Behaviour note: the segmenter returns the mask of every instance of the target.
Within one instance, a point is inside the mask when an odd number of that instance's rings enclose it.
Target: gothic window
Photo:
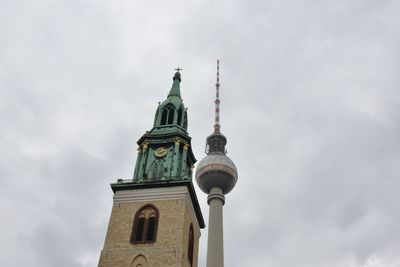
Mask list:
[[[141,208],[135,215],[134,220],[132,232],[130,240],[131,244],[140,243],[151,243],[156,241],[157,228],[159,215],[158,211],[156,207],[150,204],[148,204]]]
[[[161,120],[161,125],[173,124],[174,112],[174,107],[171,105],[167,105],[164,109],[162,113]]]
[[[178,116],[177,123],[180,127],[181,126],[182,120],[182,108],[179,108],[178,112]]]
[[[161,179],[164,173],[164,159],[155,159],[152,164],[151,167],[151,178],[156,179]]]
[[[194,239],[193,226],[191,223],[189,231],[188,248],[188,258],[191,266],[193,265],[193,261],[194,245]]]
[[[184,117],[183,128],[187,129],[187,123],[188,125],[187,118],[187,112],[185,111]]]

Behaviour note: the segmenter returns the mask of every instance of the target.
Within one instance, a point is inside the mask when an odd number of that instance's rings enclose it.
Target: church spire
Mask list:
[[[134,178],[139,181],[148,182],[163,181],[191,180],[192,176],[192,167],[196,160],[191,149],[190,138],[187,131],[188,117],[187,112],[180,94],[180,85],[181,79],[180,68],[177,68],[173,78],[173,84],[168,96],[163,102],[158,105],[155,116],[152,130],[146,132],[138,142],[139,148],[139,152],[134,174]]]

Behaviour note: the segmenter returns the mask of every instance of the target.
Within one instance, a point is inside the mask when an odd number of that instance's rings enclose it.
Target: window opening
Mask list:
[[[194,245],[194,239],[193,226],[191,223],[189,231],[188,249],[188,258],[191,266],[193,265],[193,261]]]
[[[174,107],[171,105],[167,105],[164,109],[162,113],[161,120],[161,125],[173,124],[174,112]]]
[[[158,209],[154,206],[149,204],[141,208],[136,214],[134,220],[132,232],[130,241],[132,244],[137,243],[142,243],[155,242],[156,240],[157,229],[158,219]]]
[[[187,113],[185,110],[184,119],[183,126],[186,130],[187,128],[187,123],[188,125],[187,117]]]
[[[145,221],[145,219],[146,218],[142,217],[138,219],[137,224],[137,229],[135,237],[135,241],[141,241],[143,237],[143,233]]]
[[[178,116],[177,123],[180,127],[181,126],[182,118],[182,109],[181,107],[178,111]]]

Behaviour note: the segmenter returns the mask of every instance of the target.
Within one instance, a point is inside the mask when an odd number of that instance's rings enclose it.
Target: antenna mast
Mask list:
[[[220,131],[220,106],[219,91],[220,87],[219,78],[219,60],[217,60],[217,76],[216,87],[216,91],[215,110],[215,120],[214,131],[215,133],[219,133]]]

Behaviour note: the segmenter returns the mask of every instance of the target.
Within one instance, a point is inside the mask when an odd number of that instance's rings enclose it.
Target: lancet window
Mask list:
[[[177,123],[179,126],[183,126],[181,125],[182,121],[182,112],[183,114],[182,108],[179,108],[178,112],[178,116]]]
[[[193,226],[191,223],[189,231],[188,248],[188,259],[191,267],[193,265],[193,261],[194,247],[194,239]]]
[[[187,112],[185,111],[184,117],[183,128],[187,129],[187,123],[188,125],[187,118]]]
[[[157,209],[154,205],[148,204],[143,207],[135,214],[132,232],[130,241],[132,244],[139,243],[151,243],[156,241],[157,230],[159,214]]]
[[[173,124],[174,115],[175,111],[173,106],[171,105],[167,105],[163,110],[161,118],[161,125]]]

